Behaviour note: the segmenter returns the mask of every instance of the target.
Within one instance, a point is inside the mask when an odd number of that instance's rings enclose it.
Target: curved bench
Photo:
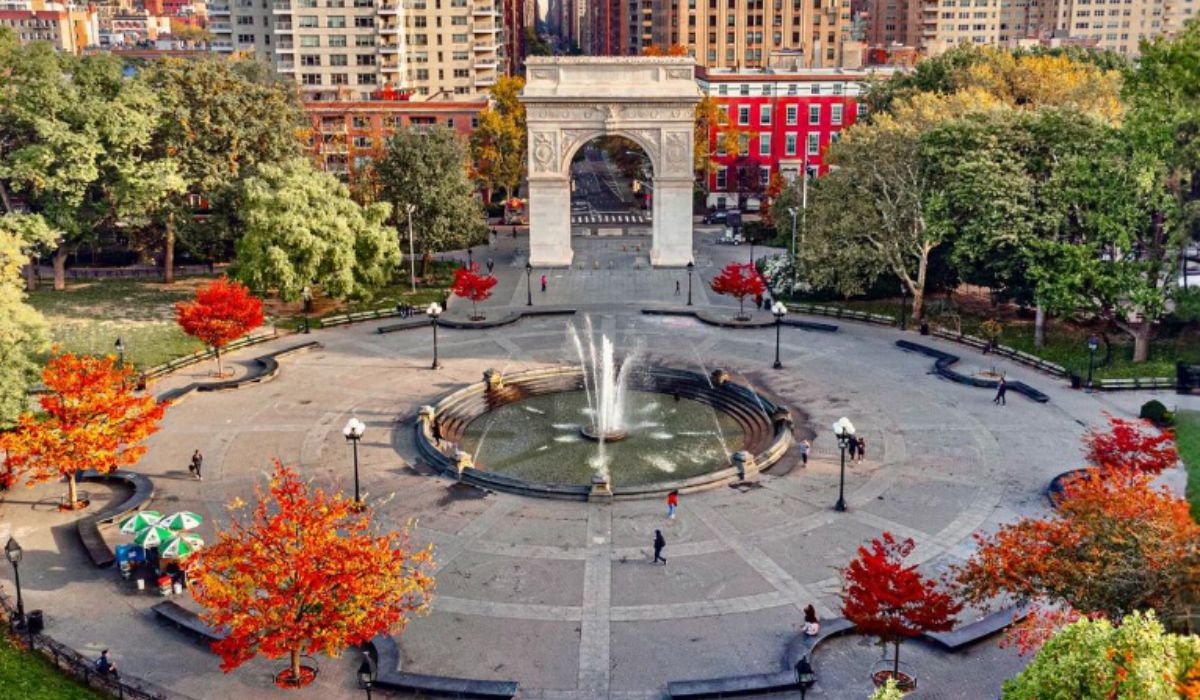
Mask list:
[[[100,474],[94,470],[86,470],[76,475],[76,481],[97,483],[114,482],[128,486],[132,489],[132,494],[125,500],[101,512],[81,519],[77,524],[77,532],[84,547],[96,567],[106,567],[115,563],[115,554],[99,530],[99,525],[113,522],[142,508],[150,502],[154,493],[153,483],[148,477],[126,470],[115,470],[106,474]]]
[[[904,350],[923,354],[934,359],[934,373],[956,383],[981,388],[996,389],[999,384],[998,380],[985,379],[964,375],[949,368],[961,359],[955,355],[927,346],[905,340],[898,340],[895,345]],[[1007,384],[1009,390],[1025,396],[1038,403],[1045,403],[1049,401],[1049,397],[1045,394],[1023,382],[1014,381]]]
[[[567,316],[576,314],[576,309],[572,307],[526,307],[515,309],[510,309],[497,316],[476,321],[470,320],[463,320],[441,317],[439,321],[439,327],[457,329],[488,329],[512,324],[526,317],[553,316]],[[420,317],[393,324],[381,326],[376,329],[378,333],[383,334],[399,331],[430,326],[431,322],[429,318],[425,316]]]
[[[692,317],[705,324],[725,328],[764,328],[773,327],[776,322],[773,316],[755,315],[744,321],[735,320],[725,316],[717,315],[705,310],[697,310],[674,308],[643,308],[640,312],[644,315],[652,315],[686,317]],[[785,326],[811,331],[826,332],[837,332],[838,326],[826,323],[806,321],[792,318],[784,318],[781,323]]]
[[[376,662],[376,675],[373,687],[397,691],[426,693],[454,697],[489,698],[512,698],[517,695],[518,683],[511,681],[495,681],[410,673],[400,670],[400,653],[395,639],[389,635],[378,635],[368,643]]]
[[[957,651],[971,644],[993,635],[1026,618],[1029,613],[1029,606],[1021,605],[1000,610],[948,632],[927,632],[922,636],[950,651]]]
[[[1076,478],[1084,476],[1092,471],[1095,467],[1083,467],[1085,468],[1072,469],[1059,474],[1052,479],[1046,489],[1046,496],[1051,506],[1056,508],[1064,495],[1067,483]]]
[[[178,401],[192,392],[207,392],[233,390],[251,384],[266,382],[276,378],[280,369],[278,360],[289,355],[322,348],[321,342],[309,341],[260,356],[251,361],[253,369],[244,376],[234,379],[209,382],[197,382],[165,392],[157,397],[160,402],[171,401]]]
[[[172,601],[165,601],[152,606],[152,610],[155,614],[156,618],[170,624],[183,631],[193,635],[203,641],[211,643],[224,639],[227,635],[225,631],[214,627],[203,621],[198,614],[187,609]]]

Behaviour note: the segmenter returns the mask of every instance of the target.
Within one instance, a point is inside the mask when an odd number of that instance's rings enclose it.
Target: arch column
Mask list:
[[[656,267],[684,267],[692,260],[693,224],[692,219],[693,177],[663,176],[653,178],[653,237],[650,258],[651,264]]]
[[[528,182],[530,234],[530,264],[540,267],[569,267],[574,259],[571,244],[570,175],[561,176],[530,178]]]

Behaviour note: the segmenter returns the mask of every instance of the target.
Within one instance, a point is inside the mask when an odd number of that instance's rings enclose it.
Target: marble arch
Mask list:
[[[671,57],[529,57],[526,61],[526,84],[520,99],[526,106],[528,133],[528,171],[530,214],[530,262],[536,266],[569,266],[572,261],[570,207],[570,161],[581,146],[599,135],[622,135],[638,143],[652,162],[654,194],[652,202],[653,234],[650,257],[653,266],[685,266],[692,258],[692,209],[694,108],[700,99],[692,59]]]

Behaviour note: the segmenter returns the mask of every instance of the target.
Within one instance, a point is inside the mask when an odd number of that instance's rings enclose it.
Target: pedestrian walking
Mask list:
[[[1002,375],[999,380],[996,395],[993,401],[994,404],[1002,405],[1006,405],[1006,399],[1007,385],[1006,378]]]
[[[189,472],[198,480],[202,480],[202,468],[203,456],[198,448],[193,453],[189,466]]]
[[[489,275],[491,275],[493,271],[494,267],[494,260],[490,258],[487,261],[486,265]]]
[[[543,274],[540,278],[541,293],[545,293],[547,289],[547,277]]]
[[[866,451],[866,447],[865,438],[858,438],[858,456],[857,460],[861,463],[861,462],[865,461]]]
[[[656,530],[653,546],[654,548],[654,557],[652,564],[660,561],[666,566],[667,560],[660,555],[666,544],[665,539],[660,530]]]
[[[678,505],[678,490],[672,490],[668,495],[667,499],[668,509],[668,515],[669,519],[674,519]]]
[[[518,230],[518,226],[514,225],[512,231],[512,238],[515,239],[517,238]]]
[[[674,292],[675,296],[680,296],[681,292],[680,281],[676,279],[675,284],[675,290]]]
[[[802,466],[807,466],[811,445],[810,440],[804,439],[799,442],[799,449],[802,462]]]
[[[107,676],[118,677],[117,666],[108,657],[109,649],[103,649],[99,657],[94,663],[94,669],[102,676]]]
[[[820,624],[813,604],[808,604],[804,609],[804,626],[803,631],[806,636],[815,636],[819,634]]]
[[[858,447],[858,440],[851,437],[848,442],[848,449],[851,462],[855,461],[856,459]]]

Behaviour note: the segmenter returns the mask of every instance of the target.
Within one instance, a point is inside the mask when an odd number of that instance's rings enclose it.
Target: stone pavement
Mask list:
[[[415,517],[414,540],[435,545],[439,590],[430,615],[415,619],[399,638],[406,671],[517,680],[526,699],[658,698],[669,680],[773,671],[787,641],[800,628],[802,606],[813,602],[824,617],[837,614],[838,571],[863,542],[885,530],[917,540],[916,557],[937,573],[971,553],[971,535],[1025,514],[1046,512],[1043,489],[1053,475],[1080,464],[1079,435],[1107,411],[1130,416],[1147,394],[1092,395],[1070,391],[1048,377],[997,359],[1010,377],[1028,382],[1052,396],[1044,406],[1016,397],[1005,407],[994,406],[989,392],[948,383],[927,374],[929,360],[894,348],[899,331],[844,322],[836,334],[783,330],[783,371],[772,371],[774,330],[716,329],[682,317],[642,317],[634,304],[616,305],[628,282],[581,271],[552,288],[553,303],[566,303],[580,286],[597,296],[596,325],[616,336],[619,349],[640,343],[651,362],[703,371],[720,367],[797,411],[798,431],[814,438],[814,456],[804,470],[793,455],[749,491],[724,488],[682,497],[679,518],[668,522],[662,502],[634,501],[603,505],[531,499],[464,488],[425,473],[414,462],[412,428],[417,408],[479,377],[488,366],[509,372],[568,359],[563,318],[530,319],[492,331],[446,330],[438,334],[443,371],[429,371],[430,335],[425,328],[379,336],[376,322],[314,332],[324,349],[284,359],[276,381],[231,392],[194,395],[171,409],[138,469],[155,479],[155,508],[196,510],[207,518],[199,534],[210,539],[226,518],[223,505],[235,497],[248,498],[275,456],[295,465],[319,486],[352,490],[351,455],[340,429],[352,414],[368,425],[360,448],[362,484],[384,523],[396,528]],[[13,490],[0,506],[0,540],[12,532],[27,549],[21,577],[28,607],[45,609],[49,633],[89,655],[109,646],[121,668],[194,698],[236,698],[276,694],[267,677],[283,663],[258,660],[224,675],[209,651],[152,619],[157,596],[132,590],[112,571],[89,566],[72,525],[78,516],[59,514],[51,504],[62,484]],[[1023,663],[990,641],[955,656],[907,643],[901,653],[918,671],[922,688],[913,698],[995,698],[1001,682]],[[814,657],[820,682],[809,697],[862,700],[870,691],[867,670],[880,651],[863,638],[832,641]],[[868,441],[870,459],[847,469],[848,513],[835,513],[839,465],[829,426],[842,414],[851,418]],[[322,659],[317,687],[288,694],[298,697],[353,698],[357,656],[350,652],[341,659]],[[654,528],[666,535],[668,566],[648,564]],[[187,458],[196,447],[206,454],[204,482],[187,477]],[[232,355],[235,363],[299,341],[290,337]],[[112,494],[105,487],[89,485],[95,510]],[[156,386],[165,389],[194,379],[176,375]],[[1176,469],[1164,481],[1181,488],[1184,475]],[[952,344],[930,339],[930,344],[970,356]],[[1170,407],[1183,397],[1158,395]]]

